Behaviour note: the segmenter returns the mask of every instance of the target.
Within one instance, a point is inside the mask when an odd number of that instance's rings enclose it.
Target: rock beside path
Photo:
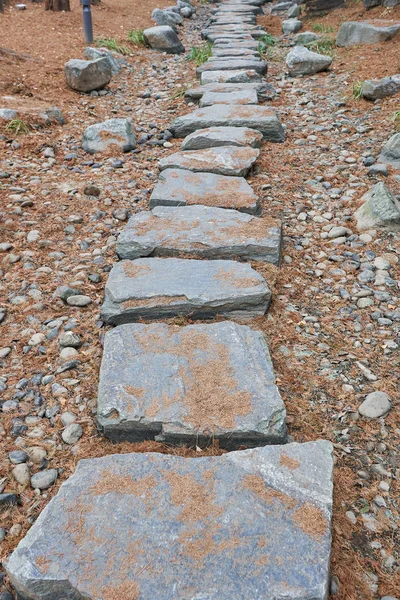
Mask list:
[[[332,62],[332,57],[313,52],[302,46],[297,45],[287,54],[286,63],[290,76],[298,76],[311,75],[324,70],[328,69]]]
[[[331,533],[333,451],[330,442],[319,441],[307,443],[265,447],[230,453],[217,457],[186,458],[156,453],[119,454],[80,461],[74,474],[61,487],[57,495],[42,512],[5,565],[12,583],[22,597],[38,600],[61,598],[118,598],[138,597],[142,600],[172,600],[177,597],[218,598],[222,600],[252,600],[256,598],[279,598],[325,600],[328,594]]]
[[[64,72],[68,84],[72,89],[83,92],[88,92],[102,89],[111,81],[112,73],[110,61],[105,57],[90,61],[74,59],[67,62],[64,66]]]
[[[290,18],[288,19],[283,21],[282,24],[282,32],[285,34],[290,34],[297,33],[302,27],[302,21],[296,18]]]
[[[400,23],[395,23],[388,21],[381,21],[377,20],[372,22],[365,21],[353,22],[347,22],[343,23],[339,30],[336,41],[336,46],[349,46],[361,44],[374,44],[383,42],[391,39],[400,32]]]
[[[141,258],[134,261],[120,261],[112,267],[105,289],[105,299],[102,309],[102,319],[109,324],[118,324],[137,321],[141,319],[159,319],[176,316],[189,315],[193,318],[210,318],[218,314],[225,317],[247,320],[265,313],[270,303],[271,293],[263,277],[248,264],[225,260],[214,260],[210,261],[173,258]]]
[[[84,150],[90,153],[94,153],[103,152],[109,149],[109,147],[115,146],[124,152],[128,152],[136,147],[136,136],[132,127],[132,123],[129,119],[121,118],[114,118],[87,127],[83,135],[82,142],[82,146]]]
[[[396,230],[400,229],[400,203],[391,192],[387,186],[383,182],[379,182],[368,191],[362,198],[363,203],[354,214],[357,224],[358,230],[372,229],[376,227],[392,229]]]
[[[95,60],[101,58],[106,58],[110,65],[111,71],[113,75],[119,73],[121,69],[120,61],[115,57],[111,51],[106,48],[102,47],[98,48],[92,47],[86,47],[84,51],[85,57],[89,60]]]
[[[181,327],[163,324],[130,324],[118,326],[106,334],[99,383],[97,417],[104,434],[113,440],[133,442],[152,439],[175,445],[205,446],[214,439],[219,441],[220,446],[232,450],[243,444],[252,446],[286,442],[285,409],[276,384],[268,348],[262,333],[230,321],[212,324]]]
[[[365,80],[362,85],[362,93],[363,97],[370,100],[374,100],[379,99],[396,94],[396,93],[400,92],[400,74],[397,74],[390,77],[385,77],[379,80]]]
[[[170,26],[157,26],[151,28],[145,29],[143,33],[146,41],[152,49],[170,54],[179,54],[184,52],[185,50],[176,33]]]
[[[229,259],[237,257],[243,260],[257,260],[269,262],[278,265],[280,261],[281,235],[281,227],[279,222],[271,222],[232,210],[197,205],[189,207],[156,207],[151,212],[147,211],[140,212],[132,216],[118,238],[116,249],[118,256],[123,259],[134,259],[145,256],[178,256],[182,254],[195,258],[214,259]]]
[[[400,133],[396,133],[385,144],[379,157],[379,161],[385,164],[390,165],[397,169],[400,169]]]
[[[210,173],[195,173],[182,169],[167,169],[161,172],[159,179],[150,197],[150,208],[157,206],[178,206],[201,205],[234,209],[251,214],[258,214],[260,210],[259,198],[244,178],[218,175]]]

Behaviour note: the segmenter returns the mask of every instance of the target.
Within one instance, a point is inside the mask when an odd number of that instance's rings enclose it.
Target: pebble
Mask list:
[[[17,465],[21,463],[25,463],[28,459],[29,457],[27,453],[25,451],[21,450],[16,450],[9,452],[8,457],[12,464]]]
[[[31,461],[36,464],[42,464],[42,462],[46,459],[47,455],[47,451],[43,448],[39,446],[33,446],[26,449],[29,455]]]
[[[48,489],[52,485],[53,485],[56,480],[59,472],[55,469],[49,469],[47,470],[40,471],[32,476],[30,481],[32,488],[41,490]]]
[[[71,331],[67,331],[63,333],[62,333],[59,339],[59,343],[61,347],[65,347],[78,348],[82,345],[82,342],[79,336],[75,333]]]
[[[62,438],[65,443],[72,445],[77,443],[82,436],[83,431],[80,425],[76,423],[72,423],[72,424],[67,426],[65,430],[62,433]]]
[[[378,391],[376,391],[369,394],[360,406],[358,410],[361,415],[368,418],[378,418],[387,414],[391,408],[392,405],[390,397],[386,393]]]
[[[10,353],[11,352],[11,348],[9,347],[5,347],[0,349],[0,359],[6,358]]]
[[[13,476],[16,481],[21,485],[25,485],[29,484],[30,478],[30,473],[28,465],[25,463],[21,463],[14,467],[12,471]]]
[[[80,307],[84,307],[92,303],[92,301],[90,297],[85,295],[70,295],[72,296],[68,296],[67,301],[66,299],[68,305],[73,306]]]

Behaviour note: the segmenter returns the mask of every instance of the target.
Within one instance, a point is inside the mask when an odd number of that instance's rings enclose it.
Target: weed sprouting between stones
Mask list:
[[[335,53],[334,50],[336,48],[336,44],[334,40],[329,38],[323,38],[323,39],[310,42],[305,45],[308,49],[315,52],[333,57]]]
[[[127,46],[121,44],[114,38],[101,37],[101,38],[96,39],[96,45],[100,47],[104,47],[123,55],[127,55],[131,53],[131,49]]]
[[[332,33],[334,32],[334,28],[335,27],[326,25],[319,23],[314,23],[312,26],[312,30],[318,33]]]
[[[359,100],[362,96],[362,83],[361,81],[357,81],[353,83],[352,90],[352,95],[355,100]]]
[[[170,97],[171,100],[175,100],[184,97],[188,88],[182,88],[180,89],[176,89]]]
[[[4,129],[5,129],[6,132],[11,133],[18,135],[19,134],[27,133],[29,132],[29,128],[25,122],[23,120],[19,119],[13,119],[8,122]]]
[[[128,40],[132,43],[137,46],[147,46],[147,43],[145,39],[144,32],[142,29],[135,29],[128,32]]]
[[[201,66],[203,64],[211,57],[212,53],[212,45],[208,42],[199,47],[192,47],[187,57],[187,61],[193,61],[197,66]]]

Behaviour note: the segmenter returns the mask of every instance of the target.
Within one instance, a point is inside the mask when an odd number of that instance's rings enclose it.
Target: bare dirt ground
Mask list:
[[[113,445],[98,434],[95,424],[96,392],[104,329],[98,317],[108,271],[115,259],[115,239],[129,214],[148,208],[148,198],[158,174],[157,161],[180,147],[180,142],[172,139],[169,146],[142,144],[135,153],[122,156],[123,165],[114,166],[117,154],[93,160],[79,146],[84,127],[112,116],[131,116],[140,134],[155,142],[176,115],[193,110],[177,94],[195,81],[195,66],[183,57],[162,56],[149,50],[132,48],[132,55],[125,57],[129,66],[112,80],[108,94],[98,97],[76,94],[66,87],[62,66],[67,59],[83,57],[81,10],[74,0],[71,13],[45,13],[41,4],[29,4],[26,11],[7,10],[0,18],[1,46],[30,57],[15,59],[0,54],[0,96],[13,96],[13,100],[2,98],[0,107],[19,105],[24,110],[55,104],[62,109],[67,123],[13,137],[5,131],[0,143],[0,171],[11,175],[0,180],[0,242],[10,242],[13,249],[0,255],[0,309],[7,313],[0,325],[0,348],[9,347],[11,353],[0,361],[3,402],[17,397],[17,404],[3,408],[0,430],[0,484],[5,491],[20,493],[21,505],[3,512],[1,526],[6,529],[0,557],[7,557],[81,458],[120,452],[161,451],[193,456],[220,453],[216,447],[200,453],[189,449],[171,449],[155,443]],[[352,98],[352,85],[362,79],[400,73],[400,42],[335,50],[332,72],[296,81],[283,78],[287,41],[282,38],[269,54],[269,79],[281,94],[272,104],[287,128],[286,144],[265,144],[258,169],[249,180],[263,199],[263,213],[284,220],[284,261],[281,269],[255,264],[273,289],[274,299],[268,315],[253,324],[265,332],[270,346],[279,387],[287,408],[290,435],[298,442],[324,437],[334,442],[336,455],[332,566],[334,600],[377,600],[386,594],[400,597],[399,482],[399,361],[395,330],[389,323],[378,324],[372,312],[395,313],[399,308],[399,286],[370,286],[390,294],[390,303],[346,312],[351,301],[339,293],[344,288],[355,299],[359,266],[383,256],[391,263],[390,278],[398,281],[400,247],[396,237],[378,233],[359,246],[336,246],[320,236],[325,224],[343,225],[356,232],[352,215],[362,196],[375,182],[362,162],[363,154],[379,155],[382,144],[397,130],[392,114],[400,108],[399,94],[376,104]],[[120,0],[93,8],[95,35],[113,37],[125,45],[127,30],[150,25],[151,9],[168,5],[159,0],[143,3]],[[29,462],[31,475],[44,467],[60,469],[56,484],[39,495],[14,480],[8,451],[38,447],[46,451],[44,462]],[[342,21],[371,18],[400,19],[400,9],[376,8],[366,13],[359,2],[322,18],[304,19],[303,30],[325,29],[324,35],[334,38]],[[43,385],[31,380],[35,375],[52,376],[61,363],[58,337],[68,323],[84,342],[77,355],[82,364]],[[389,393],[394,406],[386,418],[370,421],[360,418],[357,408],[368,393],[377,389]],[[78,287],[93,300],[87,308],[67,307],[54,293],[61,284]],[[63,413],[72,412],[83,429],[83,438],[72,447],[62,442]],[[184,46],[199,45],[200,22],[208,8],[198,5],[199,18],[185,23]],[[281,36],[280,18],[267,16],[259,19],[273,35]],[[400,182],[390,167],[386,182],[394,193],[400,194]],[[99,188],[99,197],[85,195],[84,190],[89,183]],[[43,156],[45,148],[54,149],[55,162]],[[374,378],[367,379],[359,364],[369,369]],[[30,231],[40,231],[36,240],[26,239]],[[56,382],[66,390],[59,393],[51,387]],[[30,341],[35,334],[42,334],[37,344]],[[19,423],[28,428],[18,434]]]

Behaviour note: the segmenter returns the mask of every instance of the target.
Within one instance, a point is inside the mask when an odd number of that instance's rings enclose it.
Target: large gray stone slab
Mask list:
[[[252,82],[248,83],[211,83],[193,88],[188,89],[185,94],[185,101],[190,102],[198,102],[205,92],[209,91],[215,93],[225,93],[250,89],[256,91],[259,102],[262,102],[268,100],[273,100],[276,96],[276,91],[271,84],[264,82]]]
[[[253,70],[239,69],[241,70],[232,70],[206,71],[201,73],[200,81],[202,85],[214,83],[240,83],[257,82],[261,81],[261,77],[259,73]]]
[[[400,133],[396,133],[385,144],[379,157],[379,161],[392,166],[397,169],[400,169]]]
[[[267,71],[267,63],[258,59],[246,58],[241,59],[223,59],[212,61],[211,60],[198,67],[196,71],[196,75],[199,79],[203,72],[216,71],[223,71],[252,70],[264,75]]]
[[[201,129],[194,132],[186,137],[183,141],[181,147],[182,151],[225,146],[250,146],[256,148],[260,148],[263,141],[263,137],[261,133],[253,129],[242,127],[210,127],[212,128]]]
[[[233,47],[224,48],[218,47],[214,48],[213,46],[212,53],[212,57],[222,58],[226,57],[233,58],[255,57],[259,58],[260,56],[259,52],[255,49],[249,48],[239,48]]]
[[[258,214],[260,210],[260,205],[258,197],[244,178],[237,177],[216,175],[211,173],[204,173],[198,174],[182,169],[167,169],[160,174],[158,182],[153,191],[150,198],[150,208],[157,206],[185,206],[202,204],[202,205],[233,209],[250,214]]]
[[[327,600],[331,540],[333,448],[330,442],[318,441],[256,448],[215,457],[189,458],[153,453],[118,454],[79,461],[76,471],[61,487],[57,495],[42,512],[5,565],[11,580],[23,600],[98,600],[102,599],[135,600],[256,600]]]
[[[248,90],[234,91],[221,93],[208,91],[204,93],[199,103],[199,107],[211,106],[215,104],[227,104],[250,105],[258,104],[258,98],[256,90]]]
[[[257,16],[251,13],[247,14],[236,15],[224,13],[222,14],[216,14],[211,16],[210,19],[211,26],[222,26],[234,24],[245,24],[256,25]]]
[[[245,4],[238,4],[234,5],[230,4],[224,5],[226,4],[221,4],[214,8],[211,9],[211,14],[223,14],[221,13],[238,14],[244,13],[251,14],[264,14],[260,6]]]
[[[354,214],[357,224],[357,228],[361,230],[379,228],[385,228],[396,231],[400,230],[400,203],[383,182],[379,182],[370,189],[362,198],[363,203]]]
[[[213,49],[218,48],[240,48],[253,49],[258,50],[260,44],[250,36],[247,36],[246,39],[239,39],[234,37],[230,39],[223,37],[215,41],[214,46],[213,44]]]
[[[369,22],[370,21],[348,22],[343,23],[339,30],[336,40],[336,46],[349,46],[363,44],[373,44],[383,42],[391,39],[400,32],[400,23],[395,23],[388,21],[377,20]]]
[[[184,137],[196,130],[211,127],[223,126],[246,127],[260,131],[267,140],[275,142],[281,142],[285,140],[285,134],[282,126],[275,112],[263,106],[214,105],[214,106],[197,109],[186,115],[178,117],[175,119],[170,128],[176,137]]]
[[[300,45],[296,45],[288,54],[286,59],[286,63],[289,73],[292,77],[308,75],[311,75],[329,68],[332,62],[333,58],[329,56],[320,54],[312,51]]]
[[[281,237],[281,224],[276,221],[263,219],[233,210],[197,205],[189,207],[156,207],[151,212],[145,211],[134,214],[118,237],[116,249],[118,256],[123,259],[134,259],[146,256],[179,256],[183,254],[188,257],[212,259],[224,259],[239,258],[243,260],[260,260],[278,265],[280,261]]]
[[[193,151],[189,151],[177,152],[163,158],[159,162],[159,167],[161,171],[165,169],[178,168],[184,169],[196,172],[208,172],[223,175],[243,177],[247,174],[258,158],[260,153],[258,149],[248,147],[228,146],[223,147],[210,148]]]
[[[248,36],[258,39],[262,37],[266,32],[262,27],[246,24],[234,24],[230,25],[213,25],[202,31],[201,34],[203,38],[212,42],[221,37],[229,37],[237,39],[244,38]]]
[[[122,261],[114,265],[109,275],[105,290],[105,299],[102,309],[102,318],[106,323],[117,324],[147,319],[151,320],[169,317],[191,315],[192,318],[210,318],[217,315],[245,320],[264,314],[270,302],[271,293],[263,277],[246,263],[224,260],[196,260],[173,258],[144,258],[133,261]]]
[[[221,447],[232,450],[242,445],[256,446],[286,442],[285,409],[276,384],[268,348],[262,333],[231,321],[182,327],[162,324],[131,324],[121,325],[106,332],[98,392],[97,419],[104,434],[113,440],[134,442],[151,439],[177,445],[204,446],[217,439]]]

